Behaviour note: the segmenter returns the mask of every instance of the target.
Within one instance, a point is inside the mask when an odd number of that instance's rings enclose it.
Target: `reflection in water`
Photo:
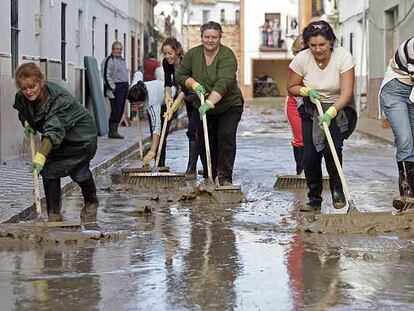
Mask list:
[[[59,309],[64,310],[79,310],[79,306],[82,306],[82,310],[96,310],[101,298],[100,294],[99,277],[89,274],[93,269],[94,248],[82,248],[77,250],[71,249],[48,249],[44,250],[38,249],[32,258],[36,258],[34,262],[24,262],[24,266],[16,265],[15,278],[13,284],[15,296],[15,300],[14,307],[18,310],[55,310]],[[21,262],[28,259],[20,256],[16,256],[16,262]]]
[[[235,243],[235,237],[233,231],[226,226],[227,221],[231,222],[231,217],[226,218],[226,221],[216,218],[208,217],[208,219],[192,214],[190,216],[190,243],[188,251],[183,256],[183,267],[178,277],[173,276],[178,271],[171,271],[170,276],[174,277],[170,281],[170,285],[175,294],[174,296],[178,303],[190,308],[197,306],[202,309],[227,310],[231,310],[235,308],[236,296],[234,285],[235,280],[238,274],[239,268]]]

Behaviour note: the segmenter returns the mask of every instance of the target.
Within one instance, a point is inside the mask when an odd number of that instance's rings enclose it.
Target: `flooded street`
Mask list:
[[[134,161],[136,154],[96,178],[100,202],[98,225],[101,230],[116,231],[121,235],[118,241],[92,241],[87,243],[63,245],[47,245],[22,242],[0,242],[1,273],[0,296],[2,303],[1,310],[119,310],[308,310],[389,309],[414,310],[414,235],[407,233],[390,234],[377,236],[361,235],[329,235],[302,233],[296,230],[301,217],[297,204],[306,200],[306,191],[273,190],[277,174],[293,173],[295,166],[290,142],[291,134],[285,119],[282,105],[275,106],[261,101],[260,105],[251,104],[246,108],[239,127],[237,156],[234,174],[235,184],[241,184],[246,200],[242,203],[210,203],[206,200],[183,200],[182,191],[177,189],[134,189],[124,184],[121,175],[121,169]],[[344,148],[344,169],[355,204],[362,211],[390,211],[392,198],[397,192],[397,172],[393,146],[354,133]],[[185,172],[188,144],[184,129],[168,136],[167,163],[172,171]],[[82,206],[81,192],[77,190],[63,199],[64,219],[76,219]],[[325,190],[323,208],[330,209],[330,194]]]

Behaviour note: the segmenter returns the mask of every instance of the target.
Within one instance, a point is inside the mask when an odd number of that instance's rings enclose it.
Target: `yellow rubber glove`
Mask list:
[[[320,99],[320,95],[319,92],[311,88],[305,87],[301,87],[300,90],[300,94],[305,97],[308,96],[310,97],[311,102],[315,104],[316,103],[315,99],[319,100]]]
[[[143,161],[143,165],[145,166],[149,165],[150,161],[154,159],[156,155],[154,151],[149,150],[147,154],[144,156]]]
[[[44,166],[46,159],[46,157],[42,154],[39,152],[37,152],[34,157],[31,164],[30,169],[31,173],[32,172],[36,170],[38,175],[39,174],[40,174]]]
[[[199,112],[200,118],[201,120],[203,117],[207,112],[208,111],[215,108],[215,106],[210,100],[206,100],[199,108]]]
[[[29,135],[31,134],[35,134],[36,132],[29,124],[27,120],[25,121],[24,122],[24,135],[27,137],[31,136]]]
[[[334,106],[330,106],[323,115],[324,116],[318,116],[318,123],[321,128],[323,128],[323,124],[325,121],[328,126],[329,128],[332,119],[336,117],[337,113],[337,111],[335,107]]]
[[[206,90],[205,89],[200,83],[196,82],[194,82],[191,87],[192,89],[193,90],[194,90],[198,97],[201,97],[201,95],[205,95],[206,94]]]

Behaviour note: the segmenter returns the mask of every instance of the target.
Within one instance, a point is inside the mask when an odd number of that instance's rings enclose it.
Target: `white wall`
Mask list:
[[[217,3],[213,5],[192,4],[190,11],[190,20],[189,25],[199,25],[203,24],[203,11],[206,10],[210,11],[208,20],[216,21],[220,23],[221,11],[223,8],[225,11],[225,24],[235,24],[236,10],[240,10],[240,6],[239,2],[223,2],[217,1]],[[186,14],[183,21],[186,21]]]
[[[252,59],[283,59],[290,58],[294,55],[291,54],[290,48],[293,42],[294,38],[286,38],[285,43],[287,48],[287,52],[260,52],[260,33],[259,29],[263,24],[265,20],[265,13],[281,13],[281,25],[283,32],[286,28],[286,16],[298,18],[298,1],[296,0],[281,1],[267,0],[260,0],[261,5],[258,5],[258,0],[244,0],[244,11],[241,13],[244,14],[244,47],[242,47],[242,52],[244,55],[244,84],[249,86],[252,82]],[[298,34],[300,30],[296,29],[296,34]],[[281,37],[285,37],[283,33]]]

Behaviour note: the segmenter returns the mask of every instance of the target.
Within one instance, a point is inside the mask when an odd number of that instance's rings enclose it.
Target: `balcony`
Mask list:
[[[261,26],[259,30],[260,42],[260,51],[263,52],[285,52],[286,50],[286,45],[285,41],[282,37],[283,30],[279,28],[272,28],[268,26],[266,28],[265,26]]]

